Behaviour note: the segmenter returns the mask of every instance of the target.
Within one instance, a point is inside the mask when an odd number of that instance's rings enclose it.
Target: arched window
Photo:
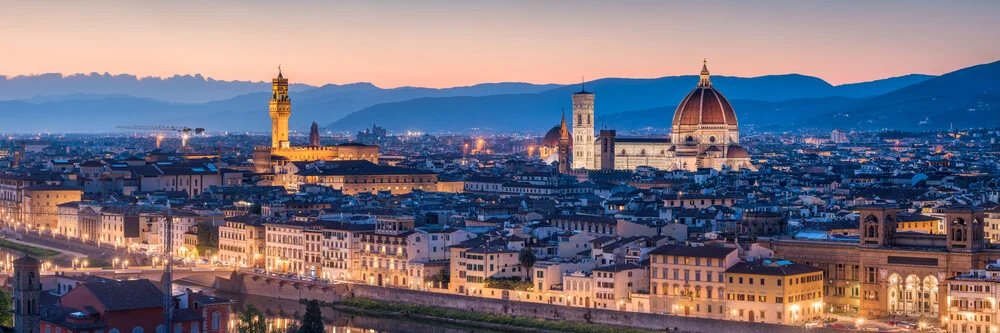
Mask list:
[[[117,329],[112,329],[107,333],[119,333],[121,332]]]
[[[143,328],[139,326],[137,326],[132,329],[132,333],[143,333]]]
[[[211,315],[211,328],[212,330],[216,330],[220,329],[221,321],[221,313],[218,311],[214,311]]]

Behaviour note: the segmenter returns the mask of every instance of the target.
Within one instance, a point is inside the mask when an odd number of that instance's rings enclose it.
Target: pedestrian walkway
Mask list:
[[[38,244],[24,241],[8,237],[6,240],[11,242],[29,246],[46,249],[59,252],[63,254],[69,255],[74,257],[81,258],[87,257],[88,256],[81,253],[53,247]]]

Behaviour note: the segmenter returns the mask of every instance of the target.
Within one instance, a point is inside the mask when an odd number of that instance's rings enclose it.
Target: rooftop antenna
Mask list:
[[[585,77],[583,76],[581,76],[581,91],[585,92]]]

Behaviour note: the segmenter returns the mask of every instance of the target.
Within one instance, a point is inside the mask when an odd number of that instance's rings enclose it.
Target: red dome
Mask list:
[[[726,158],[750,158],[750,156],[748,152],[743,148],[739,146],[729,146]]]
[[[560,137],[560,130],[561,130],[560,126],[555,126],[549,130],[543,138],[542,142],[542,146],[550,147],[554,147],[558,146],[559,141]]]
[[[676,109],[673,120],[673,125],[698,125],[702,124],[711,125],[738,125],[735,113],[731,105],[724,96],[711,86],[700,86],[691,91],[681,102]]]

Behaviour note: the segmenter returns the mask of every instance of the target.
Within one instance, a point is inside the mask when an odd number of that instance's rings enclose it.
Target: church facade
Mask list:
[[[310,134],[310,145],[295,147],[290,144],[288,128],[288,120],[291,114],[291,101],[288,90],[288,79],[284,78],[279,67],[278,76],[272,80],[272,95],[269,106],[269,112],[272,120],[271,139],[271,145],[254,147],[254,167],[256,173],[274,173],[276,169],[284,166],[292,162],[307,161],[365,160],[377,164],[379,155],[379,147],[375,146],[356,143],[347,143],[330,146],[320,146],[318,132]]]
[[[633,138],[617,137],[615,130],[600,130],[595,137],[594,94],[584,90],[573,94],[572,126],[572,168],[592,170],[629,170],[641,166],[647,166],[665,170],[684,170],[695,171],[701,168],[740,170],[745,169],[756,170],[746,150],[740,146],[738,123],[734,110],[726,98],[712,86],[706,62],[703,66],[697,86],[679,104],[673,115],[670,137],[652,138]]]

